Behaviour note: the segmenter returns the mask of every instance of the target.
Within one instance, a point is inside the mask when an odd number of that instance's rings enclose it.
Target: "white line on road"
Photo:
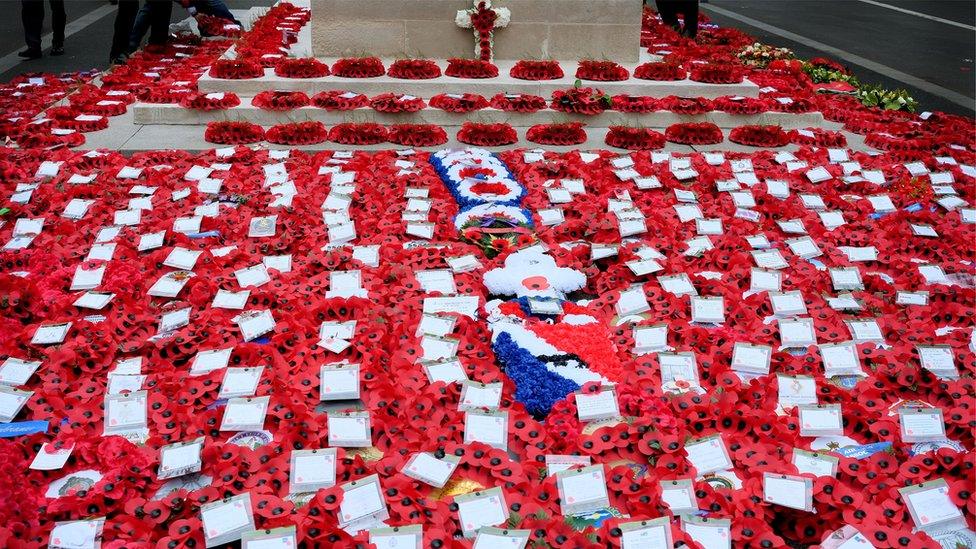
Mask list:
[[[899,7],[873,0],[857,0],[861,2],[911,15],[918,17],[965,29],[976,31],[976,27],[919,12]]]
[[[770,33],[830,54],[854,64],[940,97],[969,109],[973,109],[975,100],[965,95],[871,60],[824,43],[739,14],[729,10],[708,3],[704,10],[712,11]]]
[[[69,22],[65,28],[65,37],[70,36],[80,31],[99,20],[116,9],[114,5],[103,5]],[[0,73],[4,72],[16,66],[25,60],[17,56],[18,51],[16,50],[0,59]],[[41,37],[42,44],[49,44],[53,35],[49,33]],[[106,41],[106,58],[108,50],[109,44]],[[24,64],[25,70],[29,69],[30,65]]]

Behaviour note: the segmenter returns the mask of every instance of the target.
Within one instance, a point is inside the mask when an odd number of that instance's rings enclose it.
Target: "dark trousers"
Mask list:
[[[110,60],[113,60],[120,55],[128,52],[129,36],[139,8],[139,0],[119,0],[117,14],[115,19],[110,56]]]
[[[697,35],[699,4],[698,0],[657,0],[658,11],[664,23],[680,31],[685,36],[693,38]],[[684,22],[684,26],[683,30],[679,27],[678,17],[679,13],[683,18]]]
[[[152,2],[146,2],[139,11],[132,28],[129,41],[129,45],[130,51],[135,51],[141,43],[143,38],[150,28],[152,23]],[[218,17],[229,20],[240,25],[240,22],[235,19],[233,15],[222,0],[192,0],[190,6],[196,9],[198,13]],[[151,37],[149,43],[154,43]]]
[[[25,41],[29,50],[40,50],[41,44],[41,36],[45,14],[43,0],[21,0],[22,6],[22,21],[25,33]],[[66,14],[63,0],[49,0],[52,13],[53,46],[63,46],[66,21]]]

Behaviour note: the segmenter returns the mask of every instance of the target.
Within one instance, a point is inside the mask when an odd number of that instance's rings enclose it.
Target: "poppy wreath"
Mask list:
[[[804,97],[787,98],[782,101],[773,98],[769,110],[777,112],[782,112],[794,114],[800,114],[817,111],[816,104],[810,98]]]
[[[634,77],[642,80],[663,81],[673,81],[684,80],[687,76],[687,71],[681,64],[667,61],[651,62],[642,64],[635,68],[633,73]]]
[[[512,144],[518,142],[518,136],[515,129],[510,125],[506,123],[496,123],[490,124],[470,122],[465,122],[457,133],[457,139],[462,143],[479,146],[500,146]]]
[[[397,124],[389,126],[387,139],[389,142],[404,146],[415,147],[430,147],[442,145],[448,141],[448,137],[444,129],[438,125],[434,124]]]
[[[399,79],[418,80],[433,79],[441,76],[441,70],[437,63],[428,59],[399,59],[392,63],[387,72],[388,76]]]
[[[716,124],[705,122],[700,123],[680,123],[669,126],[665,131],[665,136],[667,141],[680,144],[696,145],[719,144],[725,139],[721,129]]]
[[[240,37],[243,33],[243,29],[231,20],[206,14],[197,13],[194,18],[200,32],[204,36],[234,38]]]
[[[101,99],[93,98],[76,103],[72,100],[72,106],[76,107],[84,114],[112,117],[121,115],[127,112],[127,104],[123,101],[111,99]]]
[[[210,143],[228,145],[249,144],[258,142],[264,140],[264,130],[259,126],[250,122],[236,121],[214,121],[208,123],[204,135],[204,139]]]
[[[638,128],[622,126],[611,126],[606,134],[605,141],[607,145],[618,148],[632,150],[656,150],[664,147],[666,140],[664,134],[648,128]]]
[[[581,60],[575,74],[576,78],[583,80],[598,81],[621,81],[629,79],[630,73],[626,68],[615,62],[609,61]]]
[[[326,128],[322,122],[314,121],[279,124],[271,127],[265,132],[265,140],[272,143],[284,145],[307,145],[325,142],[329,137]]]
[[[57,119],[53,128],[62,129],[69,129],[84,133],[98,131],[106,129],[109,124],[109,118],[102,116],[86,115],[80,114],[70,118],[65,118]],[[47,113],[50,115],[50,108]]]
[[[448,60],[448,66],[444,74],[451,77],[469,79],[479,79],[494,78],[499,75],[498,67],[489,61],[478,59],[472,59],[452,58]]]
[[[512,78],[534,81],[551,80],[559,79],[564,77],[564,73],[557,60],[519,60],[514,64],[509,73]]]
[[[884,132],[870,132],[865,137],[865,144],[879,150],[893,152],[918,151],[925,151],[932,150],[935,146],[936,142],[933,138],[925,136],[905,137],[907,136],[897,136]]]
[[[487,100],[481,95],[469,93],[462,94],[439,94],[432,97],[429,102],[430,106],[447,112],[458,113],[467,113],[486,108],[490,105]]]
[[[655,98],[646,96],[632,96],[624,94],[620,94],[612,97],[612,109],[618,111],[632,113],[648,113],[658,110],[658,102]]]
[[[376,57],[362,57],[360,58],[343,58],[336,61],[333,65],[332,70],[332,74],[339,77],[348,78],[373,78],[383,76],[386,71],[381,60]]]
[[[81,133],[73,130],[69,130],[71,133],[58,134],[49,129],[35,128],[35,129],[23,129],[20,134],[13,139],[21,148],[50,149],[64,147],[77,147],[83,145],[86,140],[85,136]]]
[[[180,103],[185,96],[194,92],[187,88],[181,88],[165,86],[163,87],[147,87],[139,90],[138,95],[139,100],[146,103],[161,104],[175,104]]]
[[[382,143],[387,140],[387,130],[380,124],[365,122],[367,123],[344,123],[338,124],[332,127],[329,132],[329,140],[338,143],[350,145],[372,145]]]
[[[789,137],[785,131],[779,125],[744,125],[732,129],[729,133],[729,140],[739,144],[757,147],[780,147],[789,144]]]
[[[444,72],[445,75],[457,78],[495,78],[498,74],[498,67],[490,61],[485,61],[481,59],[461,59],[456,57],[447,60],[447,68]]]
[[[310,99],[304,92],[298,91],[288,91],[266,90],[259,93],[252,98],[251,104],[263,110],[274,111],[288,111],[306,106],[310,104]]]
[[[389,93],[385,93],[374,97],[370,101],[370,107],[378,112],[389,113],[417,112],[424,109],[427,105],[422,98],[406,95]]]
[[[315,107],[333,111],[341,111],[352,110],[369,106],[369,99],[366,95],[349,92],[342,90],[333,90],[320,92],[311,98],[311,102]]]
[[[184,95],[180,101],[180,106],[184,108],[205,111],[209,111],[226,110],[240,105],[240,99],[236,94],[228,92],[208,93],[193,92]]]
[[[209,73],[211,77],[221,79],[253,79],[262,77],[264,74],[264,67],[260,64],[254,61],[239,59],[220,59],[213,62],[210,68]]]
[[[705,114],[714,110],[714,105],[711,99],[703,98],[684,98],[671,95],[658,100],[658,109],[672,112],[676,114],[692,116]]]
[[[328,65],[314,58],[283,58],[275,64],[275,74],[279,77],[304,79],[307,78],[320,78],[328,76],[331,72]]]
[[[490,104],[492,108],[509,112],[532,113],[546,108],[547,104],[546,99],[540,96],[523,94],[511,94],[499,93],[492,97]]]
[[[825,130],[820,128],[807,128],[807,131],[813,134],[813,136],[805,135],[794,129],[787,132],[790,142],[799,145],[810,145],[819,147],[834,148],[841,148],[847,146],[847,140],[843,133],[838,131]]]
[[[689,77],[693,81],[712,84],[732,84],[741,83],[744,78],[744,71],[739,67],[729,64],[692,64]]]
[[[712,105],[715,110],[735,115],[755,115],[769,110],[770,104],[769,100],[758,98],[746,98],[727,96],[712,99]]]
[[[531,126],[527,131],[526,136],[526,140],[536,143],[548,145],[563,146],[583,144],[586,140],[587,136],[582,123],[574,122],[569,123],[549,124],[540,124]]]
[[[576,87],[565,90],[557,90],[552,93],[551,108],[558,111],[577,114],[592,115],[599,114],[612,107],[612,98],[599,89],[583,87]]]

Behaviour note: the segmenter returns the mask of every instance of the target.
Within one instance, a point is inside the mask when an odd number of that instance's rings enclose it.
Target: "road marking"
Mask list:
[[[99,20],[110,13],[114,12],[116,7],[112,5],[103,5],[75,19],[69,21],[65,28],[65,36],[66,38],[80,31]],[[24,61],[24,59],[17,56],[19,49],[1,58],[0,59],[0,73],[8,71]],[[41,37],[42,44],[49,44],[52,38],[52,33],[48,33]],[[30,65],[25,63],[24,67],[26,71],[30,69]],[[108,48],[108,43],[106,43],[106,52]]]
[[[767,32],[827,53],[841,59],[927,92],[973,111],[974,99],[965,95],[871,60],[802,35],[797,34],[739,14],[729,10],[708,4],[706,10],[715,12]]]
[[[976,27],[919,12],[891,5],[874,0],[858,0],[860,2],[888,9],[926,19],[961,28],[976,31]]]

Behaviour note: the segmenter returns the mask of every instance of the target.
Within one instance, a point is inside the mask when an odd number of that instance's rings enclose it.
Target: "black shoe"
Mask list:
[[[120,65],[125,64],[129,56],[123,53],[116,56],[109,61],[113,65]]]
[[[55,45],[57,46],[52,46],[50,53],[51,56],[60,56],[64,54],[65,53],[63,45]]]
[[[42,57],[42,53],[40,49],[29,49],[31,48],[25,50],[18,53],[17,55],[20,57],[30,59],[37,59]]]

